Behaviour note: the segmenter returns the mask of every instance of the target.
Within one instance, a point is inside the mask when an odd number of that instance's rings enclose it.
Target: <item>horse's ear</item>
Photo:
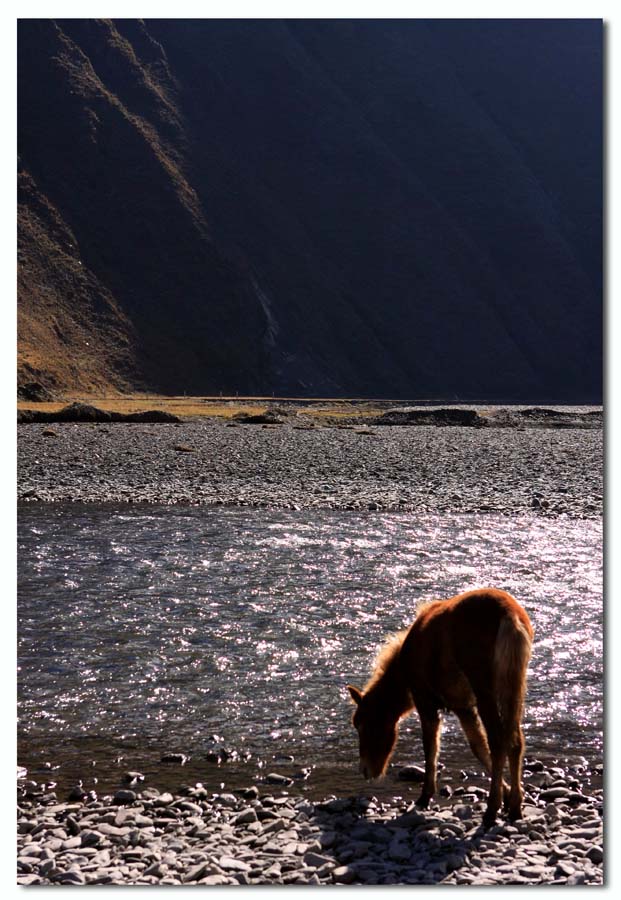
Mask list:
[[[356,687],[352,685],[348,684],[347,687],[353,702],[357,705],[359,704],[362,698],[362,692]]]

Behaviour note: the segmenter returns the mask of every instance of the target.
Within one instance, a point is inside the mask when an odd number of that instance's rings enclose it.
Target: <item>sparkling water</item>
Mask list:
[[[528,756],[594,764],[602,758],[603,691],[602,520],[530,515],[377,513],[58,504],[20,507],[18,532],[19,762],[35,774],[68,786],[78,778],[111,789],[128,768],[141,769],[156,786],[173,777],[160,761],[166,752],[179,751],[193,758],[181,774],[174,771],[174,786],[185,778],[214,786],[247,784],[274,770],[300,777],[308,791],[358,790],[357,745],[345,683],[364,684],[384,636],[411,623],[418,600],[447,597],[473,587],[494,586],[510,591],[526,608],[536,631],[524,723]],[[479,769],[455,721],[448,716],[441,758],[453,764]],[[423,762],[415,715],[405,721],[394,758],[396,764]],[[218,766],[205,757],[214,744],[229,747],[229,761]]]

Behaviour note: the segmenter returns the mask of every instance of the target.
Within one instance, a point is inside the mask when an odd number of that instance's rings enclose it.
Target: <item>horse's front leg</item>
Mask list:
[[[418,807],[427,808],[430,800],[437,790],[436,774],[437,770],[437,763],[440,745],[441,719],[438,711],[423,713],[419,712],[422,731],[422,737],[425,761],[425,774],[422,792],[417,802]]]

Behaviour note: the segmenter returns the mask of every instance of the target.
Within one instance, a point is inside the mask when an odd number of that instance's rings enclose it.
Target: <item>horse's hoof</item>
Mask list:
[[[415,804],[418,808],[423,809],[427,809],[429,805],[431,797],[426,797],[422,796],[418,798]]]

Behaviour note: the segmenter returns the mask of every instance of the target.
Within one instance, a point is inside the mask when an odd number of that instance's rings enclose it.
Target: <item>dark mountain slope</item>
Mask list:
[[[580,260],[595,289],[602,290],[602,173],[603,134],[601,22],[594,20],[539,21],[535,30],[530,20],[448,21],[426,23],[428,29],[450,59],[460,80],[479,105],[503,130],[556,210],[556,219],[565,238]],[[559,136],[570,136],[563,151],[559,151]],[[521,72],[519,90],[515,89],[515,72]],[[472,53],[472,45],[482,48],[482,54]],[[490,66],[495,73],[490,83]]]
[[[23,322],[47,327],[54,316],[89,325],[100,378],[174,392],[223,391],[552,400],[598,400],[601,394],[600,196],[597,116],[591,112],[601,77],[601,26],[597,23],[521,23],[516,46],[507,23],[489,23],[478,32],[457,22],[367,21],[21,21],[19,27],[19,123],[21,178],[33,185],[74,240],[73,263],[39,249],[31,226],[35,196],[24,190],[20,207],[22,272],[28,286],[20,295],[20,344],[24,375],[71,388],[50,353],[36,355],[36,333]],[[71,293],[53,273],[63,267],[83,273],[84,290]],[[528,123],[548,123],[561,108],[552,125],[545,125],[540,154]],[[580,67],[569,68],[566,43],[578,47]],[[528,44],[536,75],[526,74]],[[64,358],[80,345],[67,337]],[[46,288],[47,306],[35,300]],[[589,184],[575,184],[584,170]]]
[[[201,390],[206,371],[232,388],[259,387],[263,374],[262,338],[266,327],[264,315],[243,274],[223,258],[221,250],[212,242],[196,193],[187,180],[181,165],[183,134],[159,84],[144,75],[141,62],[110,23],[22,23],[19,82],[20,159],[25,174],[35,176],[40,189],[57,210],[66,228],[75,236],[80,263],[91,278],[104,285],[131,322],[132,367],[120,375],[165,390]],[[80,306],[59,289],[55,299],[68,318],[80,315]],[[127,86],[127,105],[119,84],[113,93],[98,74],[97,65]],[[92,43],[98,50],[91,59],[70,36],[79,34],[88,48]],[[101,332],[94,327],[93,353],[98,354]],[[39,269],[33,276],[46,283],[50,275]],[[146,118],[134,111],[137,107],[145,111]]]

